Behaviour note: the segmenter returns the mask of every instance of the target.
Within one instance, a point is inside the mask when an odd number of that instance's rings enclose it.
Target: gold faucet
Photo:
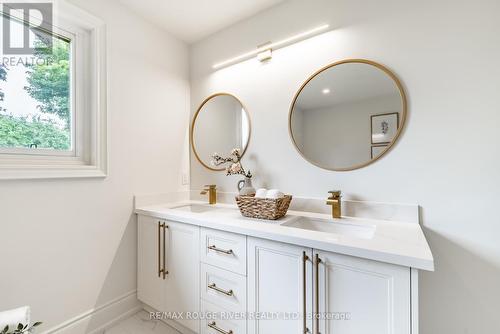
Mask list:
[[[335,218],[341,218],[341,193],[340,189],[335,191],[329,191],[330,195],[327,200],[326,204],[332,206],[332,217]]]
[[[200,194],[203,195],[209,194],[209,204],[212,205],[216,204],[217,200],[217,194],[216,185],[205,185],[206,188],[201,191]]]

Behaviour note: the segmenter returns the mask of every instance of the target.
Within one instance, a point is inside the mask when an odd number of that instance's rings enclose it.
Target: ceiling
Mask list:
[[[200,40],[222,29],[251,16],[265,9],[284,1],[285,0],[175,0],[117,0],[121,3],[152,23],[164,29],[176,37],[188,43],[192,43]]]

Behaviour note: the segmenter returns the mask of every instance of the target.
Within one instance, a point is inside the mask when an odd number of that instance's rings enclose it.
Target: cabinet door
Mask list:
[[[315,260],[317,255],[321,261],[318,266],[319,276],[318,292],[319,298],[319,334],[357,334],[362,333],[385,334],[410,334],[410,269],[399,266],[347,256],[319,251],[315,252]]]
[[[199,320],[188,319],[189,314],[196,316],[200,309],[200,295],[199,290],[200,264],[199,253],[200,231],[199,227],[175,222],[166,221],[167,229],[166,241],[167,254],[165,267],[168,272],[165,281],[165,304],[164,311],[169,312],[183,312],[183,318],[175,321],[197,333],[199,332]]]
[[[138,285],[138,299],[157,310],[163,311],[164,281],[159,273],[160,267],[159,263],[162,261],[162,252],[163,232],[160,228],[161,221],[152,217],[142,216],[138,216],[138,271],[137,275]]]
[[[304,254],[310,259],[312,255],[311,249],[270,241],[260,239],[248,238],[248,310],[249,314],[248,329],[248,334],[268,334],[273,333],[304,334],[304,326],[311,329],[311,322],[305,315],[312,312],[312,271],[311,260],[304,260]]]

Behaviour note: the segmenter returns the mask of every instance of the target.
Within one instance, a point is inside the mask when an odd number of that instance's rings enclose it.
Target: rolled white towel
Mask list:
[[[267,194],[267,189],[263,188],[261,188],[257,190],[255,196],[257,198],[266,198]]]
[[[284,196],[284,194],[282,192],[277,189],[271,189],[267,191],[266,198],[273,199],[283,198]]]
[[[0,329],[4,328],[8,325],[11,330],[16,328],[19,323],[25,325],[30,323],[30,310],[29,306],[25,306],[16,309],[5,311],[0,312]]]

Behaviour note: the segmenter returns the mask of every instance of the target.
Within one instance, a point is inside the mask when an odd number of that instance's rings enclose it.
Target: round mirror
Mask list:
[[[403,127],[406,116],[406,97],[401,84],[394,74],[384,66],[368,60],[353,59],[338,62],[330,65],[313,74],[300,88],[292,103],[289,116],[289,129],[292,141],[301,155],[312,164],[328,170],[343,171],[358,169],[372,163],[386,153],[397,139]]]
[[[247,111],[239,99],[230,94],[224,93],[217,93],[205,99],[195,114],[192,122],[191,131],[191,143],[195,156],[202,165],[209,169],[217,171],[225,169],[223,168],[217,168],[211,165],[211,157],[214,153],[218,153],[222,155],[229,155],[232,149],[236,148],[240,149],[243,156],[247,148],[250,137],[251,129],[249,116]]]

